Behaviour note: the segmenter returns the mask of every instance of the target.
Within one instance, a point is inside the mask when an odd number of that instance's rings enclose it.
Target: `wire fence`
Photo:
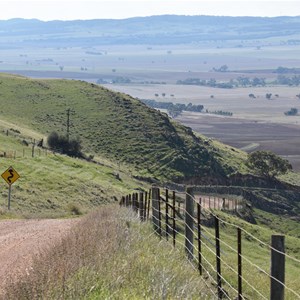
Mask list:
[[[30,147],[23,148],[22,150],[4,150],[0,149],[0,157],[4,158],[13,159],[25,157],[36,157],[47,156],[53,152],[48,149],[44,148],[36,147],[32,146],[32,147],[28,148]]]
[[[242,204],[232,201],[232,206],[225,205],[226,198],[221,198],[214,205],[208,204],[206,196],[194,196],[193,188],[187,188],[185,193],[169,190],[162,190],[154,186],[149,192],[134,193],[121,198],[120,205],[129,207],[136,212],[141,221],[151,221],[154,231],[160,239],[164,238],[172,242],[174,247],[184,249],[192,267],[205,279],[214,299],[269,299],[273,300],[292,299],[300,299],[300,287],[299,280],[300,260],[285,253],[285,237],[281,235],[272,235],[270,245],[255,235],[218,215],[218,210],[229,210],[234,211],[242,208]],[[286,264],[288,268],[286,273]]]

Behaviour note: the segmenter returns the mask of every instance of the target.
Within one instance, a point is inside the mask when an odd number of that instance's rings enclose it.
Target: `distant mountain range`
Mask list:
[[[181,44],[220,40],[231,41],[241,40],[264,39],[272,37],[282,38],[285,42],[298,43],[300,40],[300,17],[276,17],[272,18],[260,17],[228,17],[206,16],[193,16],[161,15],[163,16],[140,17],[118,20],[109,19],[89,20],[59,21],[50,21],[46,22],[35,19],[13,19],[4,21],[0,21],[0,46],[9,47],[21,45],[32,46],[72,46],[83,45],[88,46],[122,44]]]

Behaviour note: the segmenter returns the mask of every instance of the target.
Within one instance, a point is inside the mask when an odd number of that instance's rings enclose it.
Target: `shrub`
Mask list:
[[[68,210],[69,210],[71,214],[76,215],[78,216],[83,214],[82,209],[78,204],[74,203],[70,203],[68,206]]]
[[[56,132],[52,132],[48,137],[47,141],[50,148],[54,150],[70,156],[79,157],[83,157],[81,150],[82,149],[81,142],[77,139],[67,140],[69,139],[65,136],[61,136]]]

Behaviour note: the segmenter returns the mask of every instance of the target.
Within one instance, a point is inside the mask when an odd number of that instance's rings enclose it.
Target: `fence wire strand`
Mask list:
[[[155,220],[159,223],[155,225],[159,231],[167,237],[173,238],[173,236],[169,233],[175,231],[176,235],[181,236],[193,249],[188,249],[186,244],[177,239],[176,242],[181,245],[191,256],[195,262],[199,263],[198,258],[193,254],[192,250],[198,251],[197,247],[179,231],[172,227],[170,223],[163,220],[168,218],[171,222],[175,221],[177,226],[180,224],[184,227],[189,229],[192,233],[194,238],[197,240],[198,236],[194,231],[198,229],[194,226],[193,230],[185,221],[184,214],[192,218],[193,222],[197,223],[195,216],[190,214],[183,205],[176,208],[169,201],[168,204],[162,195],[161,195],[160,199],[153,199],[151,196],[152,203],[157,202],[161,204],[165,204],[165,206],[160,207],[160,210],[152,206],[152,211],[154,211],[158,214],[159,218],[158,218],[152,214],[152,220]],[[196,200],[194,196],[188,193],[175,191],[177,196],[179,194],[183,196],[188,196],[205,211],[220,221],[221,224],[225,224],[241,230],[245,234],[252,238],[259,243],[269,249],[287,257],[295,262],[300,263],[300,260],[297,259],[285,253],[274,248],[270,245],[264,242],[243,228],[224,220],[213,212],[211,208],[207,209],[203,204]],[[245,256],[240,254],[241,258],[255,268],[260,272],[279,283],[287,290],[292,293],[300,299],[300,295],[296,292],[264,270]],[[202,225],[201,230],[205,231],[209,236],[218,241],[236,254],[239,252],[220,238],[216,238],[206,227]],[[263,299],[268,299],[259,291],[247,280],[242,275],[242,281],[246,284]],[[224,260],[220,257],[216,256],[222,263],[222,265],[235,274],[238,275],[240,274]],[[207,275],[214,284],[217,284],[217,282],[206,268],[205,268],[201,262],[201,266]],[[237,289],[235,288],[220,274],[221,279],[225,282],[227,286],[231,288],[235,293],[239,293]],[[205,262],[215,273],[217,272],[212,264],[202,255],[202,257]],[[214,247],[216,246],[215,241],[213,242],[201,232],[201,237],[203,237]],[[201,239],[201,244],[205,246],[213,255],[217,254]],[[174,213],[163,213],[163,209],[167,204]],[[196,271],[195,265],[189,260],[189,261],[192,266]],[[218,294],[210,289],[214,296]],[[224,296],[230,299],[228,294],[224,293]],[[203,210],[200,214],[204,216]],[[168,200],[173,200],[170,196]],[[182,197],[183,203],[184,201],[184,197]],[[165,230],[162,225],[166,228]]]

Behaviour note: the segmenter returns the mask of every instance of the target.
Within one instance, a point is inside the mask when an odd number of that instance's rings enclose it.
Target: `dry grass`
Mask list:
[[[184,254],[177,251],[168,242],[160,241],[153,233],[149,224],[140,224],[136,217],[126,209],[120,209],[115,206],[108,206],[100,209],[83,218],[81,222],[73,229],[71,234],[54,247],[43,252],[35,259],[32,267],[25,276],[17,282],[11,280],[11,284],[7,287],[5,299],[200,299],[212,299],[201,277],[191,267],[185,258]]]

